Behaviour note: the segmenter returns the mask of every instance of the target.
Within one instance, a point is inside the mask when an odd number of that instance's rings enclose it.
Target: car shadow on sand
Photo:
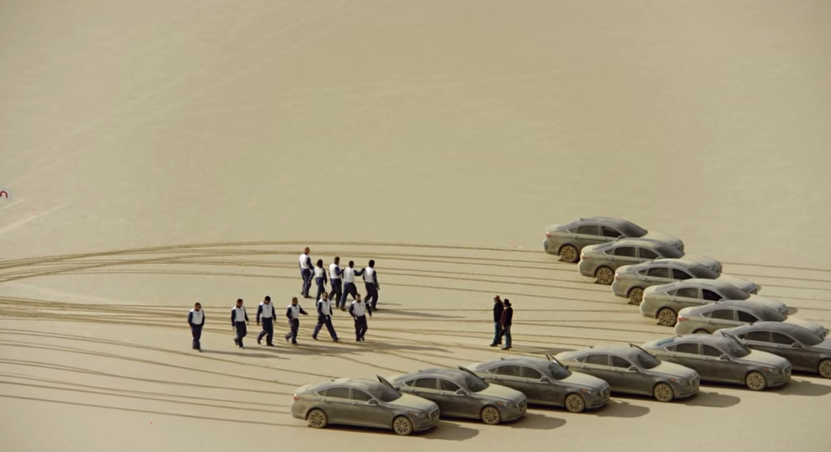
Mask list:
[[[711,392],[699,391],[699,393],[692,397],[679,401],[682,405],[715,408],[725,408],[737,405],[741,402],[740,398],[733,396]]]
[[[412,437],[432,440],[463,441],[471,439],[475,437],[479,434],[478,430],[460,425],[454,422],[449,422],[442,420],[432,429],[425,431],[412,433]],[[391,435],[396,436],[391,430],[356,426],[330,425],[325,429],[328,430],[358,432],[383,437]]]
[[[644,416],[651,411],[648,407],[633,405],[628,402],[620,400],[610,400],[605,406],[595,410],[584,412],[600,417],[636,418]]]
[[[767,391],[783,395],[806,396],[820,397],[831,394],[831,385],[818,384],[805,380],[796,380],[792,379],[788,384],[777,388],[772,388]]]
[[[514,428],[540,430],[551,430],[562,427],[566,424],[566,420],[552,417],[539,413],[529,413],[524,414],[526,415],[521,418],[505,424],[507,426]]]

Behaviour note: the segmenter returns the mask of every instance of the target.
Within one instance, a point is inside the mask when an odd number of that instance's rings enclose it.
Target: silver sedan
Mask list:
[[[831,339],[816,334],[799,325],[776,322],[760,322],[750,325],[745,325],[730,329],[719,330],[716,334],[720,335],[737,337],[751,349],[775,354],[787,359],[795,370],[820,374],[822,378],[831,378]]]
[[[702,381],[741,384],[752,390],[760,391],[769,388],[787,384],[791,377],[791,366],[787,359],[769,353],[749,349],[734,338],[724,336],[692,334],[678,337],[673,337],[650,342],[642,347],[663,360],[679,364],[694,369],[700,374]]]
[[[469,368],[488,383],[495,383],[515,389],[525,394],[530,403],[560,407],[576,413],[604,406],[609,400],[610,388],[607,382],[590,375],[572,372],[553,357],[547,356],[548,359],[529,357],[509,357],[475,365]]]
[[[505,421],[510,421],[523,417],[527,409],[527,400],[524,394],[508,387],[488,383],[469,370],[461,367],[457,369],[441,368],[427,369],[412,373],[393,377],[390,381],[397,390],[433,401],[440,407],[442,416],[477,419],[487,424],[495,425]]]
[[[755,295],[751,295],[726,281],[701,279],[690,279],[684,281],[649,287],[644,290],[643,299],[640,306],[640,312],[644,317],[657,319],[659,324],[665,326],[672,326],[676,324],[678,312],[683,308],[699,306],[725,300],[752,300],[766,305],[783,314],[788,312],[788,306],[779,301]]]
[[[759,322],[782,322],[799,325],[822,337],[826,335],[828,330],[819,324],[781,313],[764,304],[750,300],[731,300],[695,307],[685,308],[679,311],[675,331],[676,335],[711,333],[721,329]]]
[[[428,430],[438,424],[440,415],[438,405],[431,401],[411,395],[401,394],[382,378],[378,377],[379,381],[343,378],[316,385],[306,385],[296,391],[291,409],[291,413],[294,418],[306,420],[309,426],[315,428],[324,428],[328,425],[335,424],[391,429],[398,435],[408,435],[416,431]]]
[[[561,362],[580,372],[586,373],[602,379],[609,383],[613,392],[653,396],[660,403],[690,397],[698,393],[699,387],[699,375],[692,369],[679,365],[661,361],[639,347],[632,345],[608,345],[557,354],[556,358]]]
[[[681,240],[655,231],[648,231],[630,221],[621,218],[596,216],[583,218],[567,223],[551,225],[546,230],[546,238],[543,244],[544,249],[547,253],[559,255],[562,262],[573,263],[578,261],[582,250],[585,246],[614,241],[623,238],[644,238],[663,242],[683,252],[685,246]]]
[[[619,267],[615,273],[612,290],[616,296],[629,299],[630,304],[639,305],[642,299],[644,289],[651,286],[692,279],[708,279],[725,281],[736,286],[749,294],[757,294],[761,287],[753,282],[736,277],[719,274],[700,262],[695,261],[685,257],[680,259],[659,259],[638,264]]]
[[[585,247],[581,255],[581,260],[578,268],[581,275],[595,278],[596,282],[600,284],[609,285],[613,283],[615,270],[622,266],[636,264],[662,258],[680,258],[684,257],[689,260],[693,260],[720,274],[722,269],[721,263],[714,259],[703,256],[686,255],[681,251],[662,242],[645,239],[622,239],[615,242]]]

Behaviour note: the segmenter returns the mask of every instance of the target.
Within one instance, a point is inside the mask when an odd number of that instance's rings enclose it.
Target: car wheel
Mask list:
[[[586,406],[585,402],[582,396],[576,393],[572,393],[567,395],[564,401],[564,405],[567,411],[574,413],[580,413],[584,411]]]
[[[596,279],[596,283],[606,285],[611,285],[614,280],[614,271],[607,267],[600,267],[595,273]]]
[[[658,322],[660,325],[667,326],[671,327],[675,325],[677,321],[677,315],[675,311],[670,308],[663,308],[658,311],[657,316]]]
[[[411,434],[413,431],[413,424],[411,420],[404,416],[398,416],[393,420],[392,427],[393,431],[398,435],[406,436]]]
[[[561,247],[559,255],[560,255],[560,260],[567,263],[576,263],[579,259],[579,253],[575,246],[569,245],[565,245]]]
[[[481,420],[486,424],[491,425],[496,425],[501,423],[501,415],[498,409],[492,406],[486,406],[481,410],[480,415]]]
[[[698,329],[694,331],[694,334],[710,334],[709,331],[702,329]]]
[[[748,373],[745,379],[745,383],[748,388],[755,391],[760,391],[764,390],[767,386],[767,382],[765,377],[762,373],[755,371]]]
[[[674,398],[674,392],[672,388],[669,384],[665,383],[659,383],[654,386],[653,391],[653,396],[657,401],[662,402],[671,402]]]
[[[325,428],[328,424],[328,419],[326,414],[322,410],[318,409],[313,409],[308,413],[307,417],[308,425],[313,428],[319,428],[317,429]]]
[[[831,378],[831,359],[823,359],[818,365],[818,373],[821,377],[826,378]]]
[[[644,289],[639,287],[635,287],[630,290],[628,296],[630,304],[639,305],[642,303]]]

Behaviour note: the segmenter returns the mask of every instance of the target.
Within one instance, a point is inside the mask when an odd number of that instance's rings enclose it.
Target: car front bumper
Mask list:
[[[772,388],[782,386],[790,382],[791,378],[791,372],[790,367],[785,374],[779,372],[771,373],[764,373],[767,380],[767,387]]]
[[[526,414],[527,410],[527,402],[523,400],[520,404],[519,408],[515,407],[499,406],[498,408],[503,422],[507,422],[512,421],[518,419],[522,417]]]
[[[700,380],[697,378],[693,384],[681,385],[673,384],[672,387],[675,394],[675,399],[683,399],[691,397],[695,395],[699,392],[699,386]]]
[[[603,394],[596,396],[589,396],[587,397],[584,395],[586,405],[586,409],[594,409],[599,408],[605,406],[609,402],[610,398],[610,391],[605,389],[605,397]]]
[[[434,419],[430,418],[410,418],[413,422],[414,431],[418,432],[428,430],[434,428],[439,422],[438,418]]]

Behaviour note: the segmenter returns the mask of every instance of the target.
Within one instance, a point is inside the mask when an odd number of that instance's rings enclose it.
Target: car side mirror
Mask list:
[[[467,391],[466,391],[463,389],[459,389],[454,393],[457,395],[467,395]]]
[[[543,376],[538,380],[542,383],[550,383],[551,381],[551,379],[546,376]]]
[[[380,402],[376,399],[371,399],[367,402],[371,405],[378,405],[379,403]]]
[[[637,368],[638,367],[632,366],[628,368],[629,373],[630,372],[637,372],[641,371]]]
[[[795,342],[791,345],[793,349],[794,348],[802,348],[802,345],[800,343],[796,342]]]
[[[728,355],[724,354],[719,357],[719,360],[723,360],[727,361],[731,359],[730,358]]]

